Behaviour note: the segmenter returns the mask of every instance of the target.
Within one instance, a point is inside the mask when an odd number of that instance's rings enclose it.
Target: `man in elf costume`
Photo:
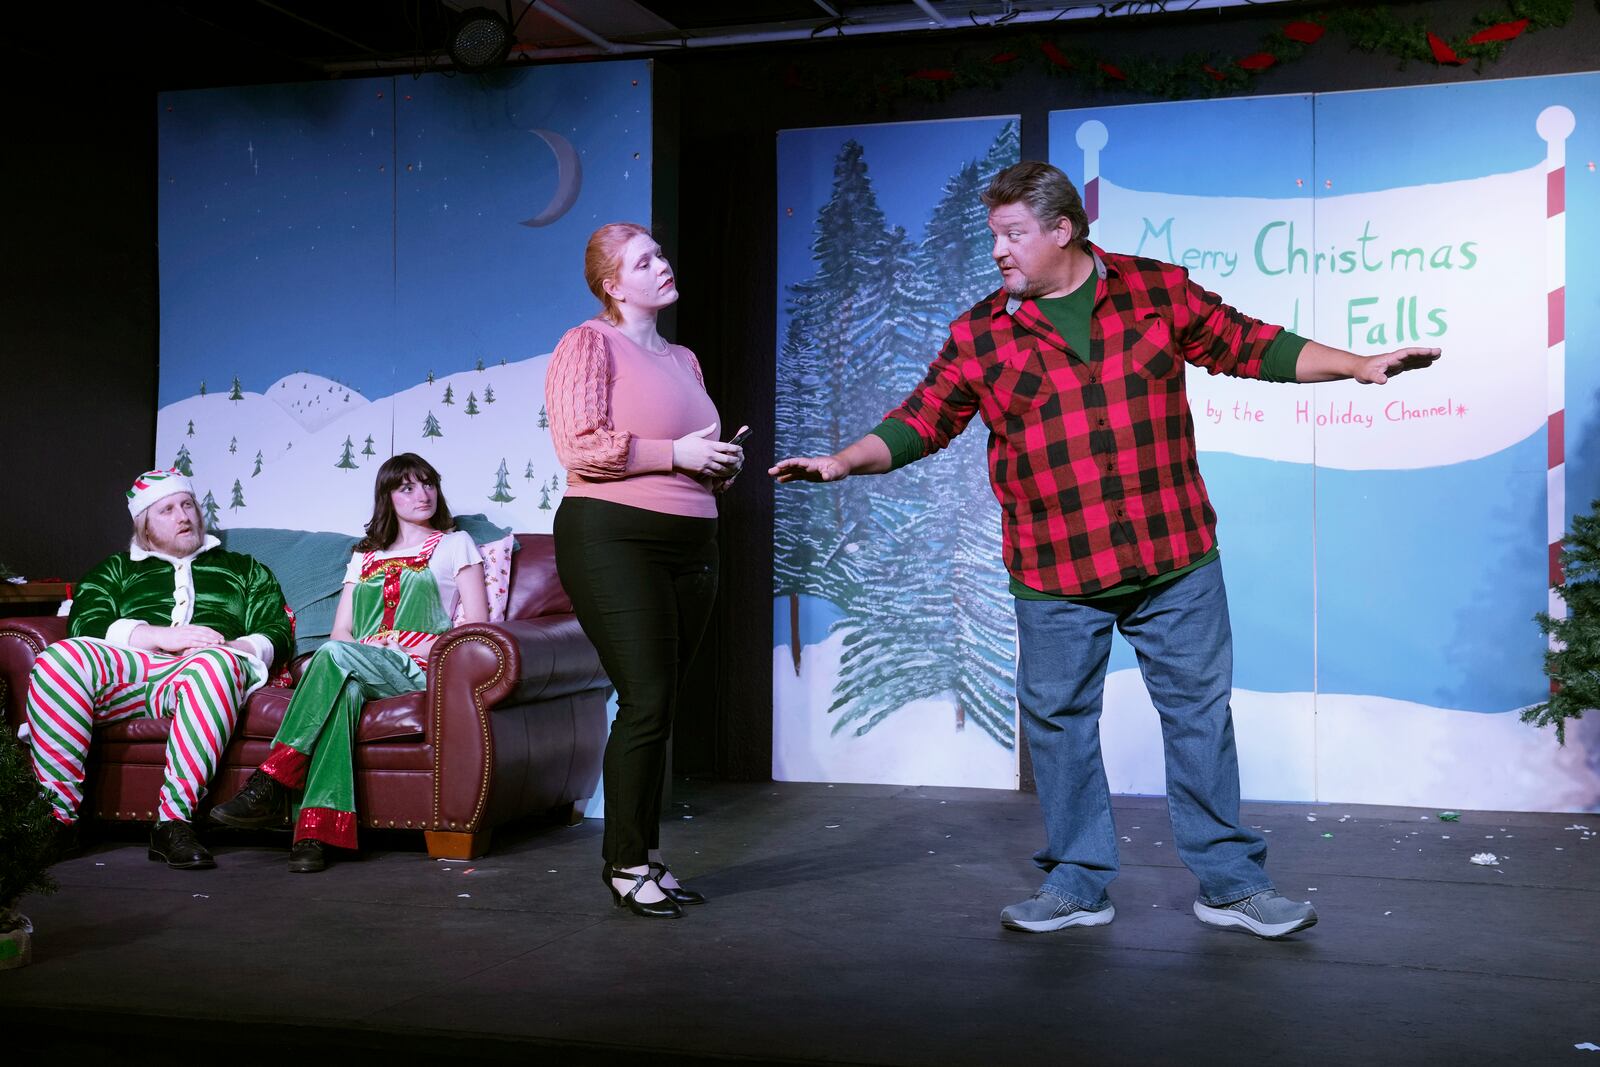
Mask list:
[[[34,769],[63,827],[74,827],[82,800],[85,763],[95,725],[137,717],[171,718],[164,782],[157,799],[158,819],[150,840],[149,857],[180,869],[214,868],[213,857],[194,835],[193,817],[249,694],[267,681],[271,665],[291,653],[291,623],[278,582],[267,568],[248,556],[226,551],[204,528],[190,480],[174,469],[141,474],[126,495],[135,530],[128,550],[105,559],[77,585],[68,626],[68,638],[43,650],[31,672],[26,708]]]

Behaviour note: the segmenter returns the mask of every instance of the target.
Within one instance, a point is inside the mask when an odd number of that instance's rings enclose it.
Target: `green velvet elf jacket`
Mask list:
[[[223,550],[215,537],[208,535],[197,555],[179,559],[131,545],[129,551],[112,555],[94,568],[75,587],[68,627],[69,636],[99,638],[126,647],[133,630],[143,623],[158,626],[190,624],[213,628],[229,641],[246,638],[265,667],[285,663],[292,654],[292,623],[279,584],[270,570],[251,557]]]

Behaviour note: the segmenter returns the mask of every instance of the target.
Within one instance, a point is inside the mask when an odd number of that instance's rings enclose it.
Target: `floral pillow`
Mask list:
[[[503,538],[477,546],[482,557],[489,610],[488,622],[505,622],[509,597],[512,556],[515,546],[515,534],[508,534]],[[464,610],[458,599],[453,621],[454,626],[464,623]]]

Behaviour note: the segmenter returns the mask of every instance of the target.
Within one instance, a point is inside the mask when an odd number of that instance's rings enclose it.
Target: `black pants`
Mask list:
[[[605,828],[602,849],[604,860],[619,867],[646,864],[647,850],[659,847],[659,827],[668,741],[683,679],[709,620],[717,589],[716,519],[670,515],[590,498],[570,497],[562,500],[553,524],[558,575],[618,694],[618,711],[604,756]]]

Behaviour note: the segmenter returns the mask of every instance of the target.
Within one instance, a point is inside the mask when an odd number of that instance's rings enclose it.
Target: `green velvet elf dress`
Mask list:
[[[357,724],[363,705],[368,700],[405,694],[427,688],[426,659],[410,651],[423,641],[446,631],[451,625],[429,562],[444,533],[435,533],[411,556],[379,558],[375,553],[364,554],[353,592],[353,631],[357,642],[330,641],[316,651],[303,673],[274,742],[274,749],[260,769],[286,787],[302,789],[293,840],[313,839],[348,850],[357,848],[353,756]],[[380,643],[387,639],[398,641],[401,649]]]

